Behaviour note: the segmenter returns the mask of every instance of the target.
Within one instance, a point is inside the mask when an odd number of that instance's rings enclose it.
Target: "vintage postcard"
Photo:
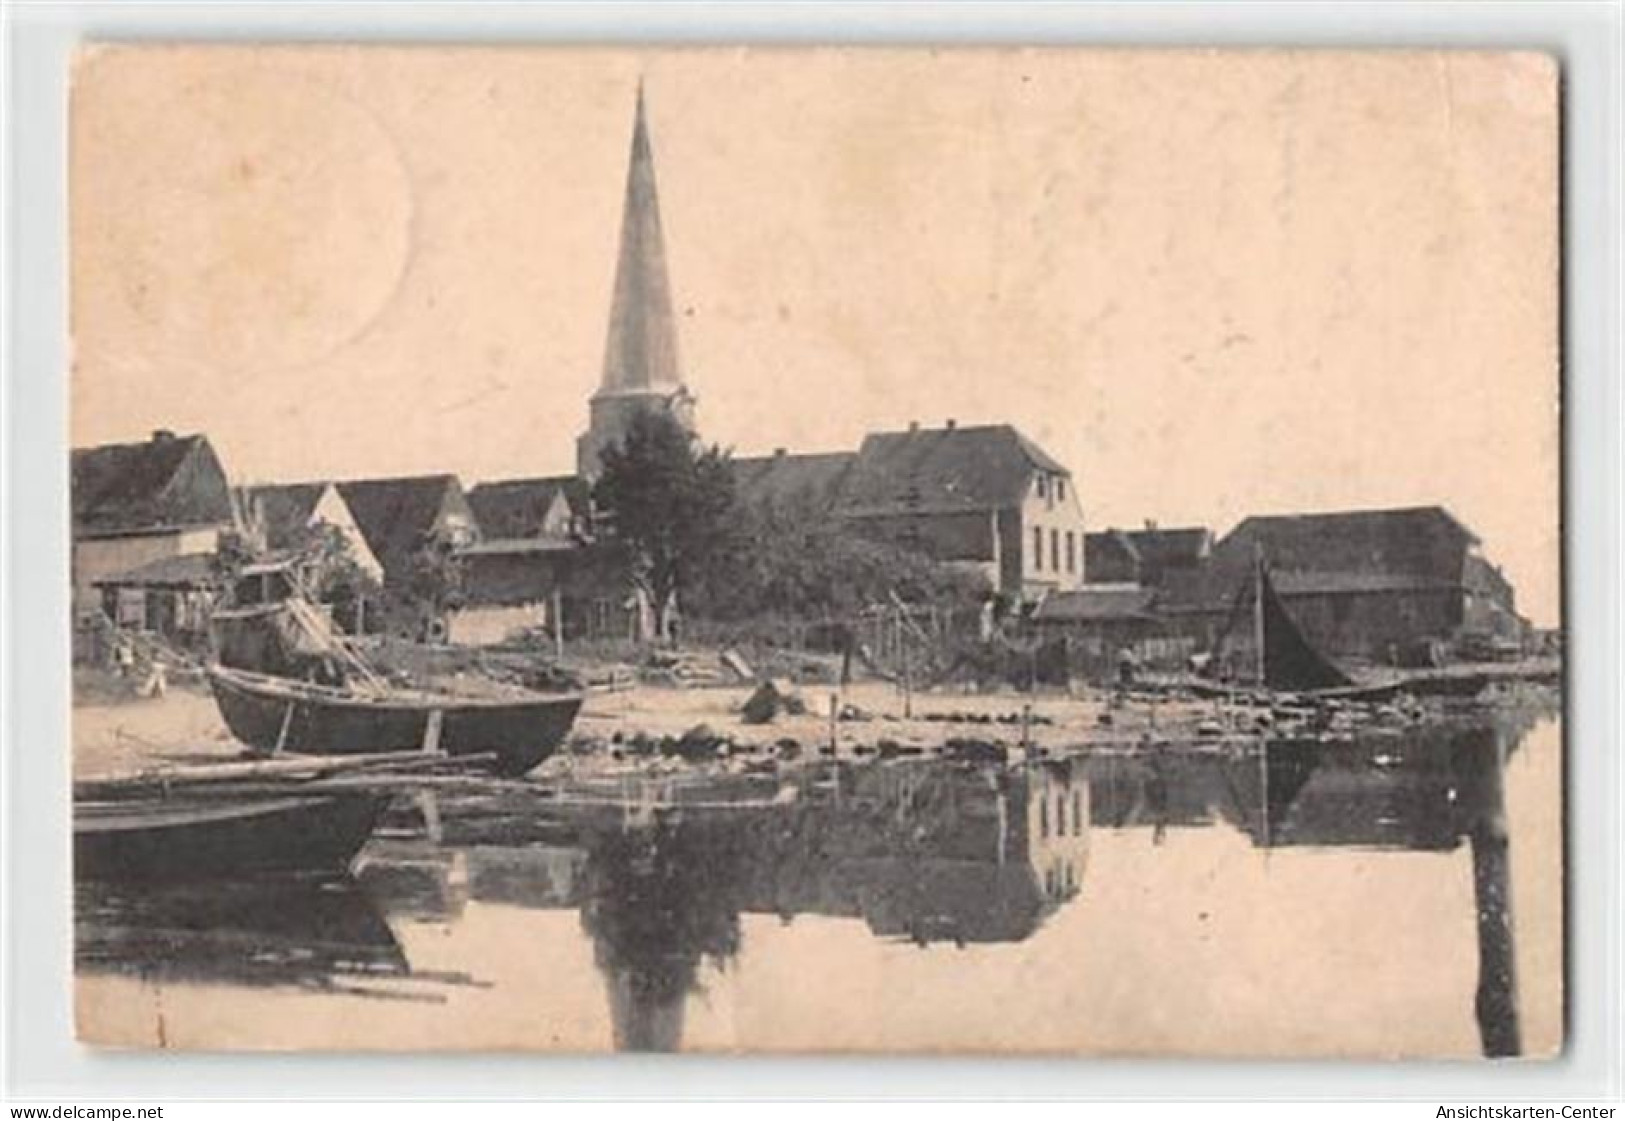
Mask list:
[[[1557,67],[1533,52],[1017,49],[622,49],[152,44],[86,46],[73,69],[71,108],[73,734],[76,1022],[86,1044],[137,1048],[959,1053],[1244,1057],[1551,1058],[1565,1042]]]

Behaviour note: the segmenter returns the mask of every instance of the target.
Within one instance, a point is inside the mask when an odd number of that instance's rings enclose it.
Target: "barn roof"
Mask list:
[[[78,536],[110,535],[184,526],[223,524],[233,521],[230,494],[217,458],[204,435],[178,436],[168,432],[157,432],[147,441],[74,449],[71,454],[71,501],[74,532]]]
[[[160,558],[128,570],[96,579],[93,583],[98,587],[137,587],[187,589],[201,589],[211,587],[218,582],[212,564],[211,553],[190,553]]]
[[[1157,594],[1155,590],[1133,585],[1102,585],[1075,590],[1054,591],[1045,596],[1035,612],[1035,621],[1042,623],[1096,622],[1149,619]]]
[[[799,498],[834,500],[857,457],[852,452],[790,454],[780,451],[768,456],[733,458],[732,465],[739,497],[750,506],[779,504]]]
[[[523,538],[539,535],[546,513],[560,494],[564,497],[573,515],[580,517],[587,515],[590,502],[589,484],[582,477],[571,475],[503,480],[478,484],[469,490],[467,497],[482,534],[491,538]]]
[[[844,511],[854,514],[893,512],[943,512],[1006,507],[1022,502],[1034,472],[1041,471],[1069,477],[1071,472],[1009,424],[873,433],[865,438],[843,486],[840,502]]]
[[[1377,573],[1460,582],[1464,551],[1479,542],[1476,536],[1442,506],[1418,507],[1275,515],[1254,515],[1243,520],[1214,548],[1215,557],[1228,567],[1249,563],[1260,551],[1274,572]]]

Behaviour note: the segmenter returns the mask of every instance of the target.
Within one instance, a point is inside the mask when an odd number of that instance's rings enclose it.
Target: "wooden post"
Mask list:
[[[555,642],[555,651],[556,659],[561,661],[564,657],[564,643],[562,597],[560,590],[556,586],[552,593],[552,619]]]
[[[1262,543],[1256,543],[1255,549],[1254,612],[1255,666],[1255,684],[1262,688],[1265,683],[1265,631],[1263,593],[1264,587],[1264,560]]]
[[[1031,702],[1023,703],[1021,718],[1021,745],[1024,750],[1030,750],[1031,745],[1030,728],[1032,709]]]
[[[280,754],[285,747],[297,704],[291,700],[287,704],[275,746],[272,754]]]
[[[838,698],[837,693],[830,693],[828,707],[829,715],[829,740],[832,757],[839,758],[839,742],[838,721],[839,717]]]
[[[431,754],[439,753],[444,714],[444,710],[440,708],[435,708],[430,710],[426,721],[422,745],[423,752]]]
[[[912,719],[912,691],[911,668],[907,636],[902,633],[900,628],[899,638],[902,662],[902,684],[904,700],[904,719]]]

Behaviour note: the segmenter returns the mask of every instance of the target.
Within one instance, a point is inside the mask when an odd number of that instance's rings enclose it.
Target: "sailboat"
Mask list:
[[[1254,560],[1252,578],[1238,591],[1229,619],[1208,664],[1219,673],[1229,672],[1227,680],[1209,681],[1197,687],[1199,693],[1234,696],[1239,693],[1266,696],[1289,694],[1310,698],[1373,701],[1390,699],[1412,684],[1401,680],[1361,685],[1309,641],[1290,614],[1272,582],[1266,562],[1261,553]],[[1244,615],[1249,624],[1249,638],[1240,645],[1235,639]]]

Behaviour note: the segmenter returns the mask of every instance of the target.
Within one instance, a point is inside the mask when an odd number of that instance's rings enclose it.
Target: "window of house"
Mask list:
[[[1066,484],[1064,478],[1058,477],[1055,484],[1056,490],[1056,497],[1060,500],[1064,501],[1066,497]]]
[[[1052,571],[1060,572],[1060,535],[1058,529],[1052,528],[1050,532],[1050,567]]]
[[[1048,804],[1046,799],[1040,799],[1039,803],[1040,821],[1040,832],[1041,838],[1047,839],[1049,834]]]
[[[1081,794],[1075,790],[1072,795],[1072,817],[1074,825],[1074,833],[1077,834],[1081,829]]]
[[[1075,551],[1076,545],[1074,531],[1067,531],[1065,537],[1066,571],[1070,574],[1075,572],[1076,555]]]
[[[1066,804],[1063,793],[1056,793],[1056,810],[1057,834],[1064,837],[1067,833],[1066,818]],[[1074,822],[1074,832],[1077,827]]]
[[[1043,474],[1039,474],[1036,479],[1037,494],[1041,497],[1048,497],[1047,477]]]
[[[1043,567],[1043,532],[1041,527],[1034,527],[1032,531],[1033,537],[1033,567],[1035,571],[1041,571]]]

